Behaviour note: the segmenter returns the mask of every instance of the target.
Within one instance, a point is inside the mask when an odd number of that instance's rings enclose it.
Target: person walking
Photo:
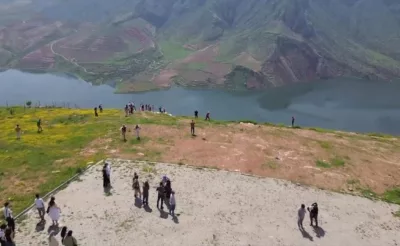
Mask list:
[[[95,117],[98,117],[97,107],[95,107],[94,110]]]
[[[4,205],[4,210],[3,208],[4,216],[4,217],[6,220],[8,228],[10,228],[13,234],[15,233],[15,223],[14,218],[12,212],[12,210],[10,208],[10,203],[8,202],[7,201]]]
[[[148,203],[149,191],[150,187],[148,181],[146,180],[143,185],[143,205],[146,205],[147,207]]]
[[[108,188],[110,183],[107,172],[107,164],[104,164],[102,171],[103,181],[103,187],[104,189]]]
[[[40,198],[39,194],[36,194],[35,203],[36,208],[38,211],[39,216],[41,220],[42,223],[45,219],[44,220],[45,210],[45,206],[44,202],[42,198]]]
[[[128,141],[126,139],[126,135],[127,127],[124,125],[122,125],[121,129],[120,127],[122,137],[124,142]]]
[[[67,228],[68,230],[67,226],[63,226],[60,234],[61,238],[61,243],[63,243],[64,239],[65,238],[67,233]]]
[[[5,233],[5,244],[3,245],[8,246],[16,246],[14,239],[15,237],[15,232],[13,232],[11,228],[6,228]]]
[[[41,124],[41,119],[39,118],[37,122],[37,128],[38,128],[37,132],[39,133],[43,131]]]
[[[198,110],[195,110],[194,112],[194,116],[197,120],[198,116]]]
[[[301,204],[301,206],[298,211],[298,225],[299,229],[304,230],[303,223],[304,218],[306,213],[305,205],[303,204]]]
[[[100,113],[104,112],[103,111],[103,108],[101,103],[98,107],[99,107]]]
[[[60,214],[61,210],[60,209],[56,203],[55,201],[55,197],[52,197],[49,203],[48,207],[47,212],[49,216],[52,220],[53,224],[54,225],[58,226],[58,222],[60,218]]]
[[[195,123],[193,119],[190,124],[191,128],[191,135],[194,136],[195,136]]]
[[[163,205],[164,201],[165,191],[163,185],[163,184],[164,183],[160,182],[159,186],[156,190],[158,193],[157,204],[157,208],[159,208],[159,202],[161,202],[161,209],[163,209]]]
[[[310,226],[313,226],[313,220],[315,220],[316,227],[318,227],[318,211],[319,213],[318,205],[317,203],[313,203],[311,206],[311,208],[309,207],[307,208],[310,214]]]
[[[136,176],[133,178],[133,182],[132,186],[134,190],[134,196],[135,198],[139,198],[140,200],[142,193],[141,195],[140,189],[140,185],[138,176]]]
[[[294,127],[295,119],[295,118],[296,117],[292,116],[291,124],[293,128]]]
[[[210,121],[210,112],[207,112],[205,119],[207,122],[207,120]]]
[[[20,140],[21,138],[21,134],[22,130],[20,126],[19,125],[18,123],[15,128],[15,129],[17,140]]]
[[[129,111],[128,105],[125,105],[124,112],[125,110],[125,117],[128,117]]]
[[[136,124],[135,128],[137,140],[140,140],[140,131],[141,129],[138,124],[137,126]]]
[[[175,216],[175,211],[174,213],[176,206],[175,192],[173,191],[171,191],[171,193],[169,201],[170,205],[169,212],[170,215]]]
[[[77,241],[75,237],[73,237],[73,231],[69,230],[67,234],[65,238],[64,237],[63,245],[66,246],[78,246],[78,245]]]
[[[6,224],[2,224],[0,227],[0,245],[2,246],[4,245],[6,241],[5,232],[7,228],[7,225]]]

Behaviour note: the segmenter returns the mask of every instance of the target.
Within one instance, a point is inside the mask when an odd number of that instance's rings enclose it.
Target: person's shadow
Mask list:
[[[313,225],[313,229],[316,234],[317,238],[320,238],[325,236],[325,232],[323,228],[319,226],[320,227],[314,226]]]
[[[181,214],[176,214],[172,216],[172,220],[173,220],[175,224],[179,224],[179,221],[178,216]]]
[[[48,227],[48,231],[46,232],[51,233],[49,232],[54,231],[54,235],[57,235],[59,233],[60,229],[58,225],[51,225]]]
[[[104,192],[106,196],[111,196],[112,195],[111,190],[112,186],[111,188],[111,185],[110,185],[106,187],[104,187]]]
[[[148,205],[144,205],[143,207],[146,212],[151,213],[152,211],[152,210]]]
[[[135,200],[135,205],[137,208],[141,208],[143,204],[141,199],[138,197],[136,197]]]
[[[36,224],[36,232],[44,231],[46,222],[47,221],[44,220],[40,221],[40,222]]]
[[[299,227],[299,231],[300,231],[304,239],[305,238],[306,238],[310,240],[311,241],[313,241],[313,237],[303,228]]]
[[[160,218],[167,219],[168,217],[168,213],[162,209],[158,209],[160,213]]]

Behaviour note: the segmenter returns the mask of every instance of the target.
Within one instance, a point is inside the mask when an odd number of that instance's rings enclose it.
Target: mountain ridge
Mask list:
[[[42,41],[29,46],[37,48],[34,54],[45,54],[51,65],[42,65],[41,70],[68,71],[94,83],[103,83],[112,79],[127,88],[132,83],[148,83],[148,88],[165,87],[177,81],[184,85],[195,85],[241,89],[259,89],[306,81],[344,76],[351,76],[369,79],[389,81],[400,77],[400,3],[392,0],[328,0],[323,2],[316,0],[250,0],[245,2],[236,0],[167,0],[162,2],[154,0],[117,0],[112,2],[98,1],[80,2],[76,0],[51,2],[46,0],[33,0],[36,16],[40,16],[42,24],[51,26],[60,23],[57,37],[65,35],[66,42],[64,50],[51,55],[46,48],[54,39],[43,45],[51,36],[51,32],[42,35]],[[19,28],[7,26],[2,30],[3,37],[14,37],[10,33],[37,39],[35,31],[28,31],[21,23]],[[23,68],[20,61],[25,59],[18,54],[28,53],[25,47],[17,51],[2,65]],[[240,77],[248,78],[230,88],[232,71],[237,76],[239,71],[243,73]],[[0,40],[0,48],[7,51],[4,41]],[[33,28],[39,32],[44,30],[38,25]],[[79,40],[84,43],[80,44],[67,40]],[[87,61],[86,57],[95,57]],[[95,74],[88,74],[85,70]]]

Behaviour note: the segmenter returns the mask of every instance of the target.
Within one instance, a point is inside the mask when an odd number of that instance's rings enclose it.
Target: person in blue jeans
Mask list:
[[[175,216],[175,213],[174,213],[176,206],[175,192],[173,190],[171,193],[170,199],[169,203],[170,201],[170,210],[169,208],[170,212],[169,210],[170,215]]]

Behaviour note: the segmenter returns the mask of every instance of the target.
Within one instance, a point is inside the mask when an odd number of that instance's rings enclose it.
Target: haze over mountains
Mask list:
[[[393,0],[191,0],[84,0],[41,0],[23,1],[1,0],[0,5],[1,22],[0,35],[0,66],[45,71],[59,71],[72,73],[94,83],[113,81],[118,84],[120,91],[142,90],[169,86],[173,83],[239,89],[258,89],[316,79],[349,76],[372,79],[390,80],[400,78],[400,2]]]

